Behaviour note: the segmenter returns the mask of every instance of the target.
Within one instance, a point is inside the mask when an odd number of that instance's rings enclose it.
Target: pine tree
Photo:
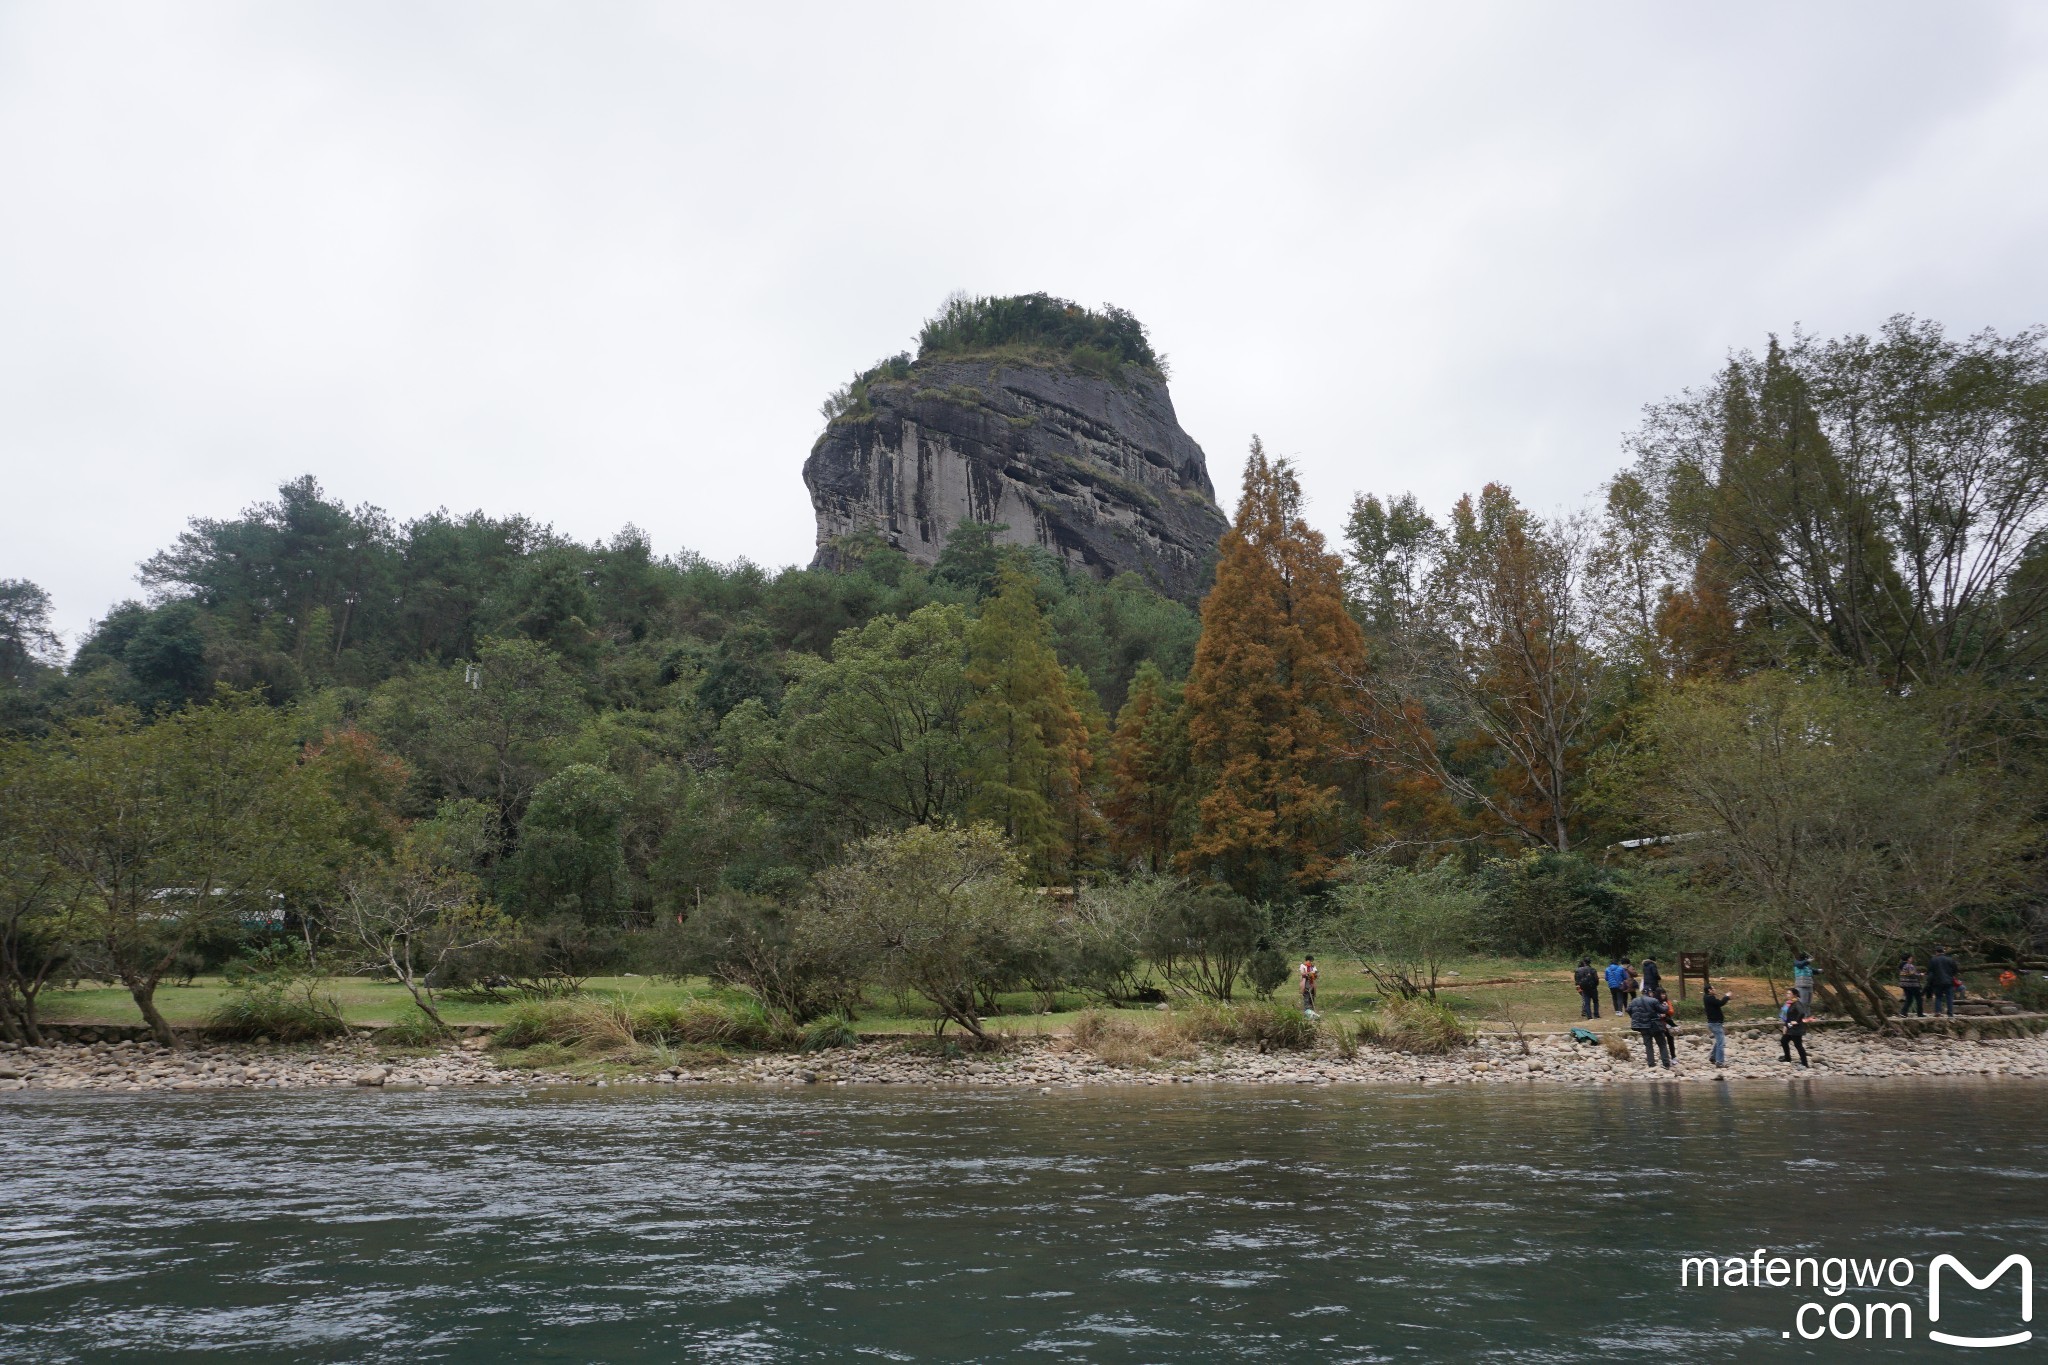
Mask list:
[[[1341,562],[1302,519],[1300,482],[1286,460],[1270,460],[1255,438],[1244,476],[1243,493],[1232,529],[1222,538],[1216,583],[1202,606],[1202,635],[1186,690],[1190,743],[1207,789],[1199,804],[1199,825],[1181,861],[1192,869],[1214,868],[1244,895],[1270,895],[1324,878],[1342,842],[1342,803],[1334,769],[1344,741],[1343,713],[1346,683],[1364,667],[1364,641],[1359,627],[1346,610]]]
[[[1084,825],[1076,808],[1088,799],[1091,761],[1087,723],[1070,690],[1070,678],[1058,662],[1031,575],[1013,565],[1002,569],[995,594],[987,599],[968,634],[967,680],[975,693],[964,715],[973,759],[974,787],[968,803],[970,816],[995,823],[1023,851],[1035,872],[1049,878],[1071,863],[1076,832]]]

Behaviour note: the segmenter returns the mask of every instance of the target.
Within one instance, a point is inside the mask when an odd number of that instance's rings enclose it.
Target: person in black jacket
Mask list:
[[[1796,988],[1787,992],[1787,1000],[1781,1011],[1781,1046],[1782,1060],[1788,1063],[1792,1060],[1791,1051],[1796,1048],[1799,1054],[1799,1062],[1802,1067],[1810,1065],[1803,1041],[1808,1012],[1802,1002]]]
[[[1660,1052],[1669,1052],[1670,1046],[1666,1025],[1666,1010],[1664,1004],[1653,994],[1645,992],[1633,1000],[1627,1008],[1631,1029],[1641,1035],[1645,1052],[1646,1065],[1654,1069],[1658,1064]],[[1672,1062],[1667,1055],[1663,1061],[1663,1067],[1672,1068]]]
[[[1713,1040],[1710,1061],[1717,1068],[1725,1067],[1726,1050],[1725,1007],[1732,999],[1732,995],[1725,993],[1717,993],[1710,984],[1703,987],[1704,1014],[1706,1023]]]
[[[1598,993],[1600,986],[1600,974],[1593,968],[1590,958],[1582,957],[1574,973],[1574,982],[1581,996],[1582,1018],[1597,1019],[1601,1017]]]
[[[1653,993],[1658,990],[1661,984],[1661,971],[1654,958],[1646,957],[1642,963],[1641,978],[1641,986],[1644,991]]]
[[[1936,1016],[1946,1014],[1953,1018],[1955,989],[1960,977],[1960,968],[1955,958],[1950,955],[1946,947],[1938,947],[1927,968],[1927,991],[1934,1003]]]

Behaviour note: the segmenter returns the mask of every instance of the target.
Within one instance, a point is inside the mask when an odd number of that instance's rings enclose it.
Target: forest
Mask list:
[[[1903,316],[1871,336],[1777,339],[1645,411],[1618,469],[1581,511],[1546,516],[1492,483],[1435,512],[1409,494],[1359,491],[1337,545],[1305,523],[1298,473],[1255,441],[1199,613],[1126,576],[1103,582],[965,524],[929,569],[876,542],[846,545],[834,572],[660,554],[635,528],[583,545],[531,520],[438,512],[407,522],[331,500],[309,475],[229,520],[199,519],[140,567],[141,599],[115,604],[66,658],[34,582],[0,581],[0,1029],[32,1037],[37,993],[81,974],[125,984],[150,1022],[157,983],[252,952],[253,926],[289,924],[302,950],[412,983],[428,1016],[437,986],[563,981],[623,963],[731,982],[798,1023],[855,1010],[869,982],[912,992],[971,1034],[1000,990],[1082,988],[1111,1001],[1163,987],[1227,1000],[1241,981],[1267,991],[1280,953],[1338,944],[1401,993],[1418,993],[1441,953],[1474,948],[1547,956],[1705,948],[1736,958],[1812,953],[1833,1006],[1874,1022],[1897,954],[1950,941],[1986,960],[2025,961],[2042,947],[2043,663],[2048,631],[2048,355],[2042,331],[1964,336]],[[968,311],[934,321],[927,350],[1008,343],[1010,319]],[[1084,338],[1120,361],[1158,361],[1116,328]]]

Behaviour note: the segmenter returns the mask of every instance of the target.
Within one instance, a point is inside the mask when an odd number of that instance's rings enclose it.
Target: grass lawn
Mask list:
[[[1439,998],[1479,1028],[1506,1028],[1511,1018],[1531,1031],[1555,1031],[1579,1025],[1579,1004],[1569,965],[1553,961],[1479,957],[1458,960],[1440,984]],[[96,984],[44,993],[41,1014],[50,1021],[139,1025],[140,1015],[124,988]],[[337,998],[350,1021],[365,1025],[394,1023],[412,1010],[410,996],[396,983],[353,977],[328,978],[321,989]],[[635,1003],[672,1004],[694,999],[733,1000],[735,994],[701,980],[679,983],[638,976],[593,978],[584,989],[613,993]],[[1028,992],[1002,996],[1002,1013],[991,1021],[998,1029],[1021,1034],[1064,1031],[1090,1002],[1078,993],[1067,993],[1052,1012],[1034,1013],[1037,1002]],[[1332,959],[1323,962],[1318,1011],[1339,1016],[1373,1006],[1379,992],[1357,965]],[[862,1033],[924,1033],[932,1031],[935,1016],[918,1001],[875,991],[855,1025]],[[217,978],[201,977],[188,986],[167,983],[158,990],[157,1006],[174,1025],[198,1025],[233,990]],[[1776,1010],[1769,983],[1760,977],[1717,978],[1716,985],[1736,992],[1730,1019],[1766,1018]],[[450,1024],[488,1024],[502,1020],[510,1005],[485,999],[443,995],[436,1002]],[[1688,983],[1689,999],[1680,1005],[1681,1018],[1699,1019],[1698,983]],[[1275,997],[1290,1002],[1295,994],[1291,981]],[[1613,1022],[1602,988],[1603,1026]],[[1675,993],[1675,974],[1666,985]]]

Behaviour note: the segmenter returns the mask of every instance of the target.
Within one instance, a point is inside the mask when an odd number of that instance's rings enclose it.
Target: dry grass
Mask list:
[[[1172,1028],[1098,1009],[1086,1011],[1076,1018],[1069,1034],[1072,1043],[1110,1065],[1129,1067],[1145,1067],[1165,1061],[1186,1060],[1195,1055],[1196,1049],[1192,1040]]]

